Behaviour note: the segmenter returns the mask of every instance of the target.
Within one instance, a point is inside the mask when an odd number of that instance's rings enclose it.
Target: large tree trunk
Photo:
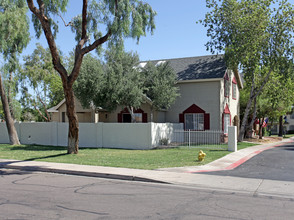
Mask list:
[[[67,115],[69,124],[68,137],[68,149],[67,153],[70,154],[76,154],[78,153],[79,135],[79,127],[77,115],[75,111],[75,104],[74,95],[72,87],[66,87],[68,88],[64,88],[65,98],[66,99]]]
[[[9,104],[7,99],[2,81],[2,77],[0,73],[0,94],[3,107],[6,124],[8,132],[10,143],[12,145],[20,145],[20,144],[17,132],[15,128],[13,119],[12,118],[10,113]]]
[[[35,4],[33,0],[26,0],[29,8],[36,16],[39,20],[41,24],[52,56],[52,60],[55,70],[60,74],[63,84],[64,91],[66,102],[68,120],[69,120],[68,147],[68,154],[78,153],[78,144],[79,140],[78,136],[79,132],[78,120],[75,111],[74,94],[72,88],[73,84],[78,77],[83,58],[84,55],[92,51],[107,41],[111,35],[111,29],[103,36],[97,39],[92,43],[88,42],[87,27],[87,18],[88,0],[83,0],[82,18],[81,33],[81,38],[79,42],[76,47],[75,54],[75,60],[73,69],[71,74],[69,75],[67,71],[61,62],[59,52],[55,42],[53,32],[52,34],[51,28],[50,19],[46,16],[45,3],[41,0],[36,1],[40,8],[35,7]],[[117,5],[118,1],[116,0],[115,3],[115,15],[118,17]],[[85,46],[86,43],[89,43],[89,45]]]
[[[261,118],[259,125],[259,139],[262,139],[263,135],[263,126],[264,118],[265,117]]]
[[[280,116],[279,119],[279,132],[278,136],[281,137],[283,136],[283,116]]]
[[[242,121],[241,128],[240,126],[240,131],[238,139],[239,142],[242,142],[244,138],[245,130],[246,130],[247,122],[250,111],[250,110],[252,103],[252,101],[254,100],[250,99],[249,100],[247,103],[247,104],[244,115]]]
[[[256,118],[257,110],[257,100],[255,97],[254,102],[254,106],[252,119],[249,124],[246,128],[246,129],[248,133],[249,128],[250,129],[252,133],[252,129]]]
[[[10,72],[9,76],[9,80],[7,92],[7,98],[8,102],[11,115],[12,119],[14,120],[15,118],[13,106],[11,98],[11,83],[13,79],[12,77],[12,73]]]
[[[262,91],[264,87],[268,81],[270,76],[272,72],[272,69],[270,69],[263,81],[259,87],[255,88],[255,77],[253,76],[252,78],[250,95],[249,102],[248,100],[247,104],[242,122],[238,139],[239,142],[243,141],[246,128],[248,118],[252,102],[255,98],[257,98]]]

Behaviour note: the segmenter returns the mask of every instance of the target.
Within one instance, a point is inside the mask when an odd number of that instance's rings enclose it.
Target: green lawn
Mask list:
[[[286,134],[286,135],[282,137],[284,138],[289,138],[294,137],[294,134]],[[272,135],[269,137],[278,137],[278,135]]]
[[[143,169],[152,169],[172,167],[193,166],[202,165],[209,163],[230,153],[225,150],[203,150],[207,155],[204,162],[198,162],[198,153],[200,149],[192,148],[191,149],[185,148],[158,149],[150,150],[133,150],[111,149],[102,149],[80,148],[78,155],[66,155],[66,148],[62,147],[47,146],[27,145],[13,146],[0,144],[0,159],[30,160],[43,161],[62,163],[66,163],[101,166],[119,167]],[[242,149],[256,144],[244,143],[238,143],[238,149]]]

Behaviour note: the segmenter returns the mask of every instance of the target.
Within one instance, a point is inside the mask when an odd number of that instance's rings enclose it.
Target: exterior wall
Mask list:
[[[165,123],[166,121],[166,112],[162,111],[154,111],[154,115],[153,122],[158,123]]]
[[[237,85],[236,94],[236,99],[233,99],[232,94],[233,94],[232,90],[232,82],[234,77],[234,73],[232,71],[228,70],[227,72],[229,80],[229,97],[226,97],[224,96],[225,92],[224,79],[221,80],[220,85],[221,86],[219,95],[220,101],[220,111],[219,118],[220,116],[219,124],[221,131],[223,128],[223,117],[224,109],[228,106],[230,112],[231,120],[231,125],[232,127],[234,118],[237,114],[238,118],[240,118],[240,113],[239,104],[240,100],[239,99],[240,95],[239,88]]]
[[[92,109],[84,109],[78,99],[75,99],[75,105],[78,118],[79,122],[82,123],[92,122],[97,123],[98,121],[98,117],[94,110]],[[62,114],[63,112],[66,113],[66,104],[64,103],[59,107],[58,112],[53,112],[52,114],[51,121],[56,122],[62,122]],[[68,119],[65,113],[65,122],[68,122]]]
[[[59,115],[59,112],[55,112],[51,113],[51,121],[54,122],[61,122],[62,121],[59,117],[60,113]]]
[[[147,113],[147,122],[156,122],[161,121],[159,122],[164,122],[166,121],[162,121],[164,117],[164,113],[160,113],[155,111],[151,111],[151,105],[147,103],[143,103],[140,108],[141,109],[145,112],[143,113]],[[112,112],[103,112],[99,113],[99,121],[102,122],[113,123],[117,123],[118,121],[118,114],[126,107],[124,106],[119,106],[117,109]],[[153,115],[153,119],[151,119],[151,112]]]
[[[220,81],[219,81],[193,82],[188,82],[178,83],[180,95],[176,100],[176,101],[166,113],[166,121],[173,123],[179,123],[179,115],[193,104],[195,104],[205,111],[205,112],[210,114],[210,130],[217,130],[221,129],[221,128],[218,122],[220,121],[220,114],[219,110],[220,102]]]

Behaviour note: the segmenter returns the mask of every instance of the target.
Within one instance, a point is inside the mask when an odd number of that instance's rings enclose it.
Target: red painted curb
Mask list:
[[[211,172],[222,171],[226,170],[230,170],[234,169],[247,161],[253,157],[266,150],[274,148],[285,144],[288,143],[294,142],[294,140],[290,140],[276,145],[264,148],[265,149],[258,150],[248,155],[225,168],[224,169],[208,170],[191,171],[185,172],[188,173],[196,173]]]

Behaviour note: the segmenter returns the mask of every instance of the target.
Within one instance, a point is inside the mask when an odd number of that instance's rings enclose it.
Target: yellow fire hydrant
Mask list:
[[[198,160],[200,161],[204,161],[204,159],[206,155],[206,153],[204,153],[201,149],[198,154]]]

